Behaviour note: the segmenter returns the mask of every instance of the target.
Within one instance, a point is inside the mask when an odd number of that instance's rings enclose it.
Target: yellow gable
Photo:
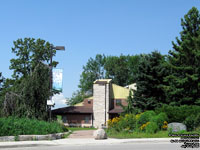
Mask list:
[[[127,99],[127,98],[129,95],[129,89],[119,86],[115,84],[112,84],[111,95],[112,98],[115,99]]]

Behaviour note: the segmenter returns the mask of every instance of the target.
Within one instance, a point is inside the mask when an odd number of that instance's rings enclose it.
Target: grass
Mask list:
[[[108,137],[113,138],[123,139],[130,138],[172,138],[168,136],[169,134],[169,132],[167,131],[160,131],[154,134],[140,133],[133,132],[135,133],[120,132],[118,134],[117,132],[113,133],[107,132]],[[189,134],[196,133],[200,134],[200,132],[196,132],[195,131],[191,132],[184,132],[180,134]]]
[[[68,130],[71,130],[73,133],[73,131],[86,130],[96,130],[96,128],[91,127],[93,128],[89,128],[77,127],[68,127]]]

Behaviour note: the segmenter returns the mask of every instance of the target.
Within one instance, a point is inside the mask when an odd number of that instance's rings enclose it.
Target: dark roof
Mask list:
[[[107,81],[96,81],[95,84],[107,84]]]
[[[53,110],[52,111],[53,114],[58,114],[73,113],[93,113],[93,111],[92,107],[78,106],[68,106],[70,107],[65,107]]]
[[[115,108],[109,111],[110,114],[117,113],[121,113],[125,111],[121,108]]]

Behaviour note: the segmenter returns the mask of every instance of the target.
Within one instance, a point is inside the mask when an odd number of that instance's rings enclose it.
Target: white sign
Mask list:
[[[62,85],[63,71],[62,69],[53,69],[53,89],[55,90],[62,91]]]

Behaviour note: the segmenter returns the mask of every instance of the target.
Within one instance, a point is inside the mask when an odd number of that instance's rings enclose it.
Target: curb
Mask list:
[[[68,132],[60,133],[51,134],[43,135],[27,135],[11,136],[4,136],[0,137],[0,142],[7,142],[22,141],[33,141],[48,140],[54,140],[63,138],[65,134],[67,134],[71,133],[69,130]]]
[[[116,139],[110,138],[103,140],[96,140],[93,138],[84,138],[86,139],[80,138],[81,139],[76,138],[78,139],[65,139],[55,140],[49,141],[51,140],[45,141],[26,141],[8,142],[0,142],[0,149],[4,148],[21,147],[29,147],[46,146],[52,146],[65,145],[67,146],[72,145],[76,146],[91,145],[105,145],[120,144],[137,143],[170,143],[170,138],[162,138],[138,139]]]

